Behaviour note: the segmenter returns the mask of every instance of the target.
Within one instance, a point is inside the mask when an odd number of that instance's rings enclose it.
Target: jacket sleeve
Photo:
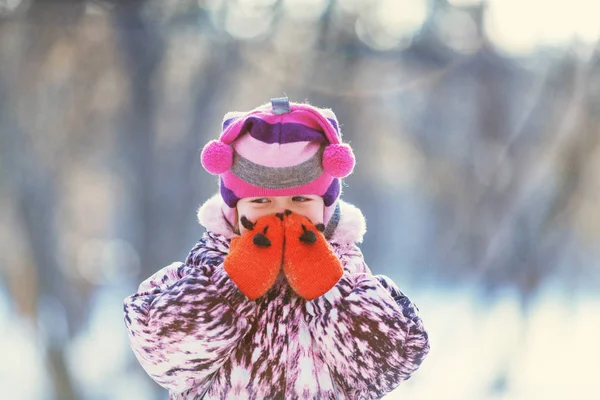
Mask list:
[[[155,274],[141,284],[138,292],[126,298],[124,302],[125,321],[133,351],[144,370],[159,384],[172,392],[180,393],[193,387],[208,386],[213,373],[219,369],[239,342],[250,328],[256,305],[245,297],[228,277],[221,263],[202,263],[195,265],[173,263]]]
[[[429,341],[416,307],[396,286],[390,279],[382,275],[373,276],[364,262],[358,247],[351,245],[340,257],[344,267],[344,274],[336,286],[324,295],[305,304],[307,323],[323,360],[328,366],[335,381],[349,398],[364,399],[380,398],[394,389],[403,381],[408,379],[419,366],[429,351]]]

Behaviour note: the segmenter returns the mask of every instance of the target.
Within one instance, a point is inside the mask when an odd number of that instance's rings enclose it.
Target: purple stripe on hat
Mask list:
[[[239,199],[232,190],[231,190],[226,187],[224,182],[222,178],[221,177],[220,184],[220,192],[223,199],[227,205],[231,208],[235,208],[239,200]]]
[[[271,124],[257,117],[250,116],[244,123],[240,131],[240,135],[247,132],[254,138],[268,144],[277,143],[281,144],[297,142],[315,142],[327,144],[328,140],[323,132],[299,123],[279,123]]]
[[[338,125],[336,120],[335,120],[331,118],[327,118],[327,119],[331,124],[334,128],[336,132],[338,137],[340,136],[340,133]]]
[[[336,178],[332,182],[326,192],[322,197],[324,202],[324,205],[327,207],[331,206],[338,198],[340,194],[340,190],[341,188],[340,184],[340,180]]]
[[[222,123],[222,130],[225,130],[229,125],[238,120],[246,115],[246,112],[232,111],[233,112],[228,112],[224,117],[224,119]]]
[[[222,126],[222,130],[224,130],[233,122],[239,118],[240,117],[235,117],[228,119],[224,121],[223,120]]]

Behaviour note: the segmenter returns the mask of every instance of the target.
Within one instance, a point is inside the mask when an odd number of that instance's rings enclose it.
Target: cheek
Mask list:
[[[307,207],[300,207],[296,210],[291,210],[306,217],[311,220],[314,224],[323,223],[324,217],[324,207],[317,205]]]
[[[313,216],[310,218],[313,223],[315,224],[319,223],[323,223],[324,217],[324,209],[325,208],[321,207],[313,211]]]
[[[272,212],[268,210],[255,209],[249,208],[244,208],[240,207],[237,211],[238,215],[237,221],[238,227],[240,234],[245,232],[246,230],[242,225],[240,221],[241,217],[244,216],[252,222],[256,222],[256,220],[263,216],[271,214]]]

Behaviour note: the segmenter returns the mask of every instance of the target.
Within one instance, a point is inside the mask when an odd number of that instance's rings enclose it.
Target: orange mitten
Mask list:
[[[230,251],[224,261],[224,268],[230,278],[237,286],[250,300],[254,300],[265,294],[273,285],[280,271],[282,263],[284,238],[284,232],[281,214],[279,216],[270,215],[259,218],[254,224],[243,216],[242,223],[247,230],[240,236],[236,236],[231,240]]]
[[[285,243],[283,269],[288,282],[297,294],[307,300],[311,300],[322,295],[331,289],[343,275],[343,269],[340,261],[330,248],[323,234],[324,226],[320,224],[315,225],[305,217],[287,210],[284,217]]]

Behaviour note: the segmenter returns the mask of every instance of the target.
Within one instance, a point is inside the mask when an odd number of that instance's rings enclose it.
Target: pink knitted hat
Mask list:
[[[325,204],[324,223],[327,228],[325,234],[331,234],[337,224],[336,207],[341,191],[340,179],[350,175],[356,161],[349,145],[342,143],[336,115],[330,109],[320,109],[307,104],[290,103],[287,98],[279,98],[248,112],[230,112],[225,115],[222,126],[222,132],[218,140],[212,140],[204,146],[201,156],[202,165],[210,174],[220,175],[220,192],[226,206],[224,216],[231,225],[235,225],[235,208],[239,199],[249,197],[272,196],[284,196],[310,194],[322,196]]]

